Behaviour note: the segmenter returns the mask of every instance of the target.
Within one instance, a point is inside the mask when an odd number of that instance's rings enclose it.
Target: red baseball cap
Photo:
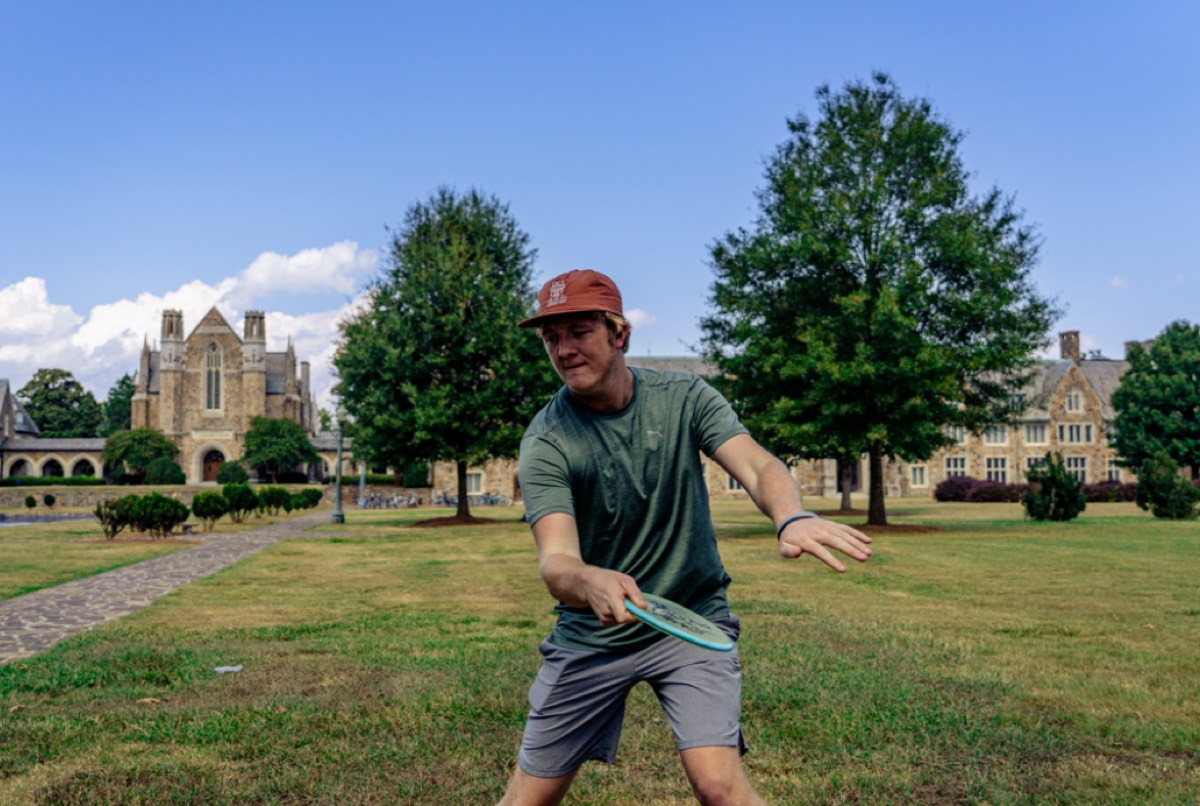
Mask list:
[[[604,311],[623,316],[623,307],[621,295],[616,285],[608,276],[590,269],[568,271],[553,278],[544,284],[538,295],[538,314],[519,323],[519,327],[535,327],[550,317],[572,313]]]

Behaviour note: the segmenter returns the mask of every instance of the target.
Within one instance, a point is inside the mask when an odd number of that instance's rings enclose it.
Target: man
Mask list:
[[[624,361],[632,329],[624,318],[621,295],[612,279],[587,269],[556,276],[539,291],[539,314],[520,325],[537,328],[564,387],[530,424],[521,444],[520,481],[545,583],[558,604],[559,620],[552,635],[540,645],[545,662],[530,692],[530,709],[516,770],[502,804],[557,804],[565,795],[580,765],[591,758],[614,764],[627,692],[641,680],[651,684],[671,725],[684,770],[700,803],[763,803],[748,782],[740,758],[746,747],[740,727],[740,668],[736,651],[719,653],[664,636],[639,623],[623,606],[626,598],[643,607],[642,591],[670,598],[708,618],[736,640],[739,624],[725,597],[730,579],[719,559],[699,454],[702,450],[738,481],[779,530],[779,553],[787,559],[810,553],[839,572],[846,570],[830,549],[862,562],[871,555],[868,536],[803,511],[799,489],[784,465],[753,441],[723,397],[696,376],[629,368]]]

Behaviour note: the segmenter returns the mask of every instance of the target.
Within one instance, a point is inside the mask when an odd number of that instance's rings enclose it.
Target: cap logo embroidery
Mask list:
[[[565,281],[558,281],[551,284],[550,291],[550,296],[546,303],[546,307],[550,307],[560,305],[566,303],[568,299],[564,293],[566,284]]]

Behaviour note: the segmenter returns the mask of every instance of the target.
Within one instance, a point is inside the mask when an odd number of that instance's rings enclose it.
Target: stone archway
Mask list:
[[[11,477],[18,476],[27,477],[33,475],[33,471],[31,461],[24,457],[13,460],[9,466],[6,477]]]
[[[204,454],[202,462],[202,471],[201,480],[207,482],[215,482],[221,465],[225,462],[225,456],[221,451],[213,448]]]
[[[72,466],[70,475],[73,477],[86,476],[96,476],[95,465],[88,458],[83,458],[76,461]]]
[[[44,478],[60,478],[65,475],[62,463],[57,458],[50,458],[42,462],[40,476]]]

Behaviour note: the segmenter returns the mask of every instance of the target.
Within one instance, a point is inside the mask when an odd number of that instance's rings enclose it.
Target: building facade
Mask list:
[[[317,435],[317,423],[308,362],[298,362],[291,341],[284,352],[267,352],[265,315],[260,311],[246,312],[241,337],[214,306],[186,336],[181,310],[164,310],[158,351],[151,349],[148,343],[143,346],[132,404],[132,428],[155,428],[179,445],[179,460],[190,484],[215,480],[220,464],[241,457],[244,451],[244,436],[256,417],[287,419],[300,424],[312,437]]]

